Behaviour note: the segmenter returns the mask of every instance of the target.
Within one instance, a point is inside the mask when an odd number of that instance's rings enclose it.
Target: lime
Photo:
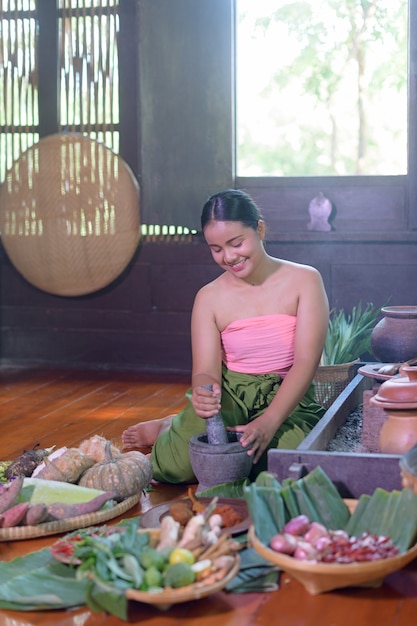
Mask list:
[[[195,582],[196,576],[192,569],[190,565],[184,562],[177,562],[179,563],[169,564],[165,571],[164,582],[166,587],[177,588],[186,586],[191,584]]]
[[[148,547],[142,549],[138,556],[138,559],[141,566],[146,570],[153,566],[154,567],[161,571],[166,567],[167,561],[164,555],[160,552],[154,548]]]
[[[144,577],[145,582],[148,587],[160,587],[162,584],[163,576],[161,572],[158,568],[152,565],[145,570]]]
[[[189,565],[193,565],[195,561],[195,558],[193,554],[190,550],[183,548],[175,548],[171,553],[169,557],[169,564],[182,563],[186,563]]]

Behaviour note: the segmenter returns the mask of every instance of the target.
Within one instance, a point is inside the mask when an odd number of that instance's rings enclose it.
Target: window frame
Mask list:
[[[237,188],[244,188],[249,191],[259,188],[260,184],[270,189],[289,190],[295,187],[312,187],[319,190],[329,185],[334,188],[347,183],[356,189],[374,186],[383,188],[390,184],[404,186],[404,194],[406,219],[409,231],[417,229],[417,77],[417,0],[408,0],[408,24],[409,52],[408,65],[408,98],[407,107],[408,111],[407,134],[408,141],[407,154],[407,174],[382,176],[378,175],[344,176],[304,176],[288,177],[284,176],[258,177],[237,176],[237,150],[236,131],[233,140],[233,144],[235,167],[235,184]],[[233,0],[234,8],[234,27],[233,38],[234,62],[236,62],[236,19],[237,13],[236,0]],[[234,115],[236,128],[236,113],[237,99],[235,82],[234,87]]]

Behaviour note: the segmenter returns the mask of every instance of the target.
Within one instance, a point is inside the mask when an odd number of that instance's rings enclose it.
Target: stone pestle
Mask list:
[[[212,417],[206,418],[206,426],[207,440],[208,444],[215,445],[228,444],[229,440],[228,436],[220,411]],[[206,385],[203,385],[204,388],[212,391],[213,387],[210,383]]]

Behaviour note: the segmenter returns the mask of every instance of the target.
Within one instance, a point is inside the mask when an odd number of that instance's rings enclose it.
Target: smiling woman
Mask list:
[[[265,226],[259,208],[244,191],[229,189],[212,195],[205,203],[201,215],[201,228],[214,260],[223,271],[220,276],[200,289],[194,301],[191,325],[193,366],[189,404],[180,414],[163,419],[157,429],[155,423],[139,423],[123,432],[123,442],[126,447],[139,447],[153,437],[154,443],[151,456],[155,480],[176,483],[197,481],[190,460],[190,442],[206,430],[206,421],[220,411],[225,425],[230,432],[238,433],[241,446],[253,460],[250,477],[254,477],[267,466],[267,450],[272,447],[296,448],[323,415],[325,410],[316,403],[312,381],[321,356],[328,324],[328,303],[321,276],[314,268],[270,256],[264,248]]]
[[[237,14],[237,166],[239,176],[370,175],[406,174],[407,159],[407,0],[374,0],[366,3],[349,0],[317,2],[310,0],[295,4],[284,0],[236,0]],[[396,113],[387,115],[388,110]]]

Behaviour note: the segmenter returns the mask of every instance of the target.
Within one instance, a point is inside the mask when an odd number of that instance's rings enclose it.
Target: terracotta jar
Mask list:
[[[402,362],[407,361],[417,356],[417,306],[389,306],[381,308],[384,316],[376,325],[373,330],[371,336],[371,352],[380,362],[389,363]]]
[[[417,442],[417,366],[405,366],[400,368],[400,376],[388,380],[381,385],[376,395],[369,399],[371,403],[384,409],[387,417],[382,426],[379,436],[379,446],[380,452],[388,454],[403,454],[410,450]]]

